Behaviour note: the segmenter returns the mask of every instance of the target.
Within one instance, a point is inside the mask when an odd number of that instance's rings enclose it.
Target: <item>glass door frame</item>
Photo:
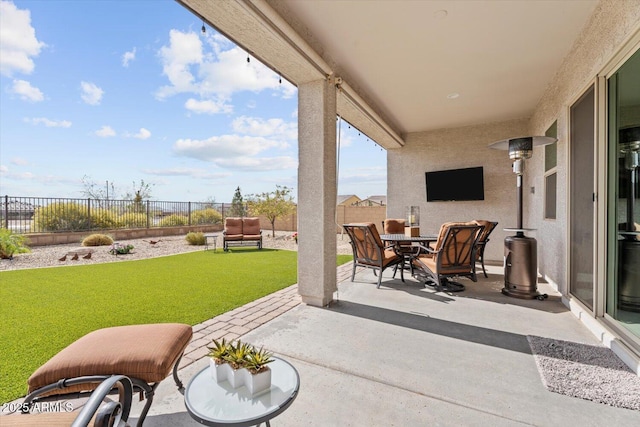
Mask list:
[[[598,232],[596,248],[597,256],[597,262],[593,267],[597,267],[596,298],[594,302],[595,316],[604,320],[604,323],[618,335],[624,337],[626,344],[634,348],[635,352],[640,352],[640,339],[625,328],[619,325],[618,321],[606,312],[608,280],[608,244],[609,240],[607,227],[608,215],[608,195],[609,163],[608,159],[609,135],[608,118],[609,114],[608,95],[608,81],[636,52],[640,51],[640,31],[637,31],[623,46],[603,68],[596,78],[597,102],[597,147],[598,157],[596,174],[597,178],[598,200],[602,202],[597,204],[597,223],[601,225]]]

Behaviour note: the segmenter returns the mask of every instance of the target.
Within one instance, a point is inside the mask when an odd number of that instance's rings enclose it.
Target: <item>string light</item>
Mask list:
[[[247,55],[247,63],[250,63],[250,57],[251,56]]]
[[[279,75],[279,84],[283,83],[282,82],[282,78],[280,73]]]
[[[206,29],[204,21],[203,22],[201,30],[204,35],[206,33]]]

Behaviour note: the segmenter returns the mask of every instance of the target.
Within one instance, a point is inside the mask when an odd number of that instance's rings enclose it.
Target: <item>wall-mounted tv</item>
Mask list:
[[[426,188],[427,202],[438,201],[457,201],[484,200],[484,190],[483,167],[468,168],[445,170],[426,172]]]

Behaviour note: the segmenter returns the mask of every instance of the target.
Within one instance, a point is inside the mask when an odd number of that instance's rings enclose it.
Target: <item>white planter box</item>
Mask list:
[[[249,392],[253,397],[264,391],[270,389],[271,385],[271,370],[267,367],[265,370],[257,374],[252,374],[249,370],[243,369],[244,377],[244,382]]]
[[[233,374],[233,370],[230,365],[226,363],[218,364],[210,357],[210,370],[212,378],[218,383],[225,381]]]
[[[247,369],[242,369],[234,370],[228,363],[216,364],[214,360],[210,358],[210,370],[212,378],[218,383],[228,381],[232,388],[236,389],[245,385],[251,396],[255,396],[271,388],[271,370],[267,367],[264,371],[257,374],[253,374]]]

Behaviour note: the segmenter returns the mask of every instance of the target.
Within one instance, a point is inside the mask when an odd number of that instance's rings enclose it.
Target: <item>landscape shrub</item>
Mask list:
[[[189,232],[186,236],[186,241],[191,245],[204,245],[205,243],[205,237],[203,233],[201,232]]]
[[[184,215],[173,214],[162,219],[159,223],[160,227],[183,226],[188,224],[188,217]]]
[[[86,206],[75,202],[55,202],[45,206],[36,208],[34,212],[34,230],[38,232],[61,231],[69,231],[86,230],[90,228],[90,222]]]
[[[108,229],[119,228],[120,225],[118,217],[115,213],[109,210],[105,209],[99,209],[93,208],[91,211],[91,229]]]
[[[222,223],[222,214],[218,211],[212,208],[205,208],[207,209],[193,211],[191,214],[191,221],[192,225],[217,224]]]
[[[26,245],[27,240],[25,236],[18,234],[14,234],[12,231],[5,228],[0,228],[0,258],[5,259],[12,259],[14,254],[19,253],[27,253],[31,251]]]
[[[113,244],[113,240],[111,237],[104,234],[91,234],[85,238],[82,242],[82,246],[100,246],[111,245]]]
[[[121,225],[127,228],[147,228],[147,217],[145,213],[139,213],[129,212],[121,215],[120,214],[119,221]]]

